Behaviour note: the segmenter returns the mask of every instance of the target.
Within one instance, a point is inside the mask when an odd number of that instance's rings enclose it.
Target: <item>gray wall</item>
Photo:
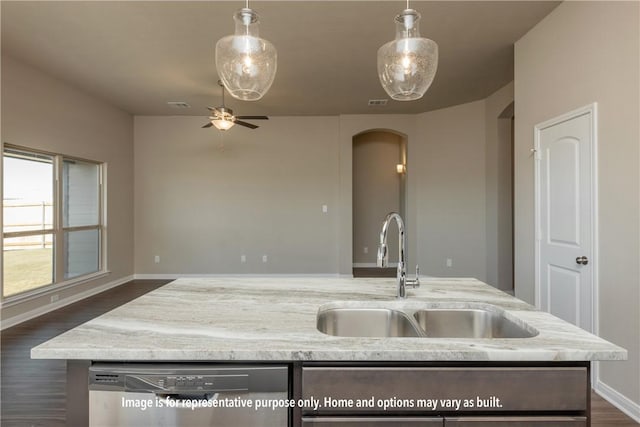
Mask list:
[[[511,156],[510,152],[511,136],[505,133],[505,121],[497,118],[513,101],[513,84],[511,83],[483,100],[416,115],[418,142],[413,144],[413,156],[415,180],[412,194],[416,201],[418,263],[425,274],[443,277],[476,277],[500,289],[511,290]],[[452,260],[451,268],[447,266],[447,258]]]
[[[534,164],[530,151],[533,146],[533,127],[538,123],[593,102],[598,102],[598,118],[599,266],[599,335],[629,350],[629,361],[601,363],[600,381],[621,393],[635,405],[636,417],[640,414],[640,273],[639,265],[640,251],[640,128],[639,120],[640,114],[640,27],[638,2],[564,2],[520,40],[515,45],[515,113],[516,121],[515,146],[516,295],[530,302],[534,302]]]
[[[199,117],[135,117],[135,219],[136,223],[135,270],[139,274],[350,274],[352,266],[353,137],[366,131],[392,131],[406,136],[407,158],[407,208],[405,213],[409,271],[418,263],[423,274],[435,276],[468,276],[486,280],[489,263],[497,262],[495,254],[489,257],[487,249],[487,199],[489,192],[497,193],[497,180],[486,181],[487,115],[495,126],[497,115],[513,100],[508,86],[488,99],[418,115],[387,115],[324,117],[274,117],[256,130],[234,129],[224,134],[200,128],[204,119]],[[383,214],[367,234],[376,240]],[[389,164],[393,166],[399,160],[396,150]],[[454,260],[451,268],[446,267],[446,257]],[[328,213],[322,213],[322,204],[328,205]],[[369,253],[375,256],[375,241]],[[153,262],[156,255],[160,257],[160,263]],[[269,262],[261,262],[266,253]],[[224,151],[219,147],[224,137]]]
[[[486,115],[486,146],[485,155],[486,167],[486,254],[487,282],[503,290],[513,292],[513,248],[512,179],[512,112],[514,96],[514,85],[511,83],[487,98],[485,111]],[[500,116],[510,107],[511,114],[507,113],[505,118]]]
[[[421,271],[428,275],[444,277],[475,277],[483,281],[487,278],[486,257],[486,179],[485,156],[486,143],[485,130],[485,101],[483,100],[418,115],[417,127],[420,138],[416,154],[419,162],[416,193],[417,205],[418,254]],[[452,267],[447,267],[446,258],[452,259]]]
[[[396,165],[402,162],[402,139],[399,135],[387,132],[377,132],[373,131],[358,135],[353,140],[353,263],[366,265],[375,266],[381,225],[386,215],[390,212],[401,212],[401,175],[396,172]],[[388,239],[389,261],[396,262],[398,257],[398,242],[395,225],[390,229]],[[363,250],[368,249],[367,253]]]
[[[108,168],[107,182],[108,200],[107,218],[108,236],[107,249],[108,267],[111,273],[106,277],[64,290],[55,291],[61,301],[95,287],[131,276],[133,271],[133,119],[130,115],[103,102],[6,55],[2,55],[2,99],[1,134],[2,142],[104,162]],[[50,304],[50,295],[44,295],[15,305],[3,306],[2,315],[3,320]]]
[[[276,117],[264,122],[255,130],[237,127],[223,134],[215,129],[201,129],[205,117],[135,117],[135,267],[136,273],[153,274],[224,274],[228,273],[329,274],[337,272],[337,229],[338,159],[337,155],[338,117]],[[323,214],[322,205],[327,205],[328,212]],[[160,256],[160,263],[154,263],[155,256]],[[263,262],[262,256],[267,254],[267,263]],[[247,262],[240,262],[243,254]]]

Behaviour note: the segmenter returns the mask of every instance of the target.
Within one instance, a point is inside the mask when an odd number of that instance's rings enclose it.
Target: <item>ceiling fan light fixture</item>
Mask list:
[[[243,121],[243,119],[258,120],[268,120],[268,116],[238,116],[234,115],[233,110],[225,106],[224,98],[225,87],[220,79],[217,84],[221,87],[222,101],[222,106],[216,107],[207,107],[211,114],[208,122],[201,128],[208,128],[215,126],[218,130],[225,131],[236,125],[236,124],[251,129],[257,129],[259,126]]]
[[[438,46],[436,42],[427,38],[420,37],[418,20],[422,17],[416,10],[408,8],[395,17],[396,27],[396,38],[379,48],[377,56],[377,66],[379,79],[384,89],[392,99],[400,101],[408,101],[420,99],[426,92],[432,83],[436,73],[438,62]]]
[[[235,26],[235,34],[224,37],[216,43],[215,58],[218,75],[229,92],[234,98],[246,101],[253,101],[261,99],[267,92],[274,81],[277,68],[277,52],[273,44],[259,36],[259,18],[256,12],[250,8],[246,7],[239,10],[234,14]]]
[[[212,120],[212,123],[218,130],[225,131],[233,127],[235,124],[233,120],[221,119],[217,120]]]

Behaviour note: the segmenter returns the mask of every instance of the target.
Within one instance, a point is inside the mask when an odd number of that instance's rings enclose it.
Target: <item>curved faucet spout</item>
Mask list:
[[[398,244],[399,252],[397,272],[397,298],[406,298],[406,285],[407,283],[415,287],[419,287],[419,276],[414,280],[406,280],[405,253],[405,238],[404,223],[400,215],[395,212],[391,212],[386,217],[383,223],[382,230],[380,234],[379,245],[377,255],[377,267],[386,267],[388,263],[387,232],[392,219],[396,221],[398,228],[398,234],[399,242]]]
[[[387,231],[392,220],[395,220],[397,224],[399,233],[399,247],[400,253],[399,262],[404,259],[404,223],[399,213],[391,212],[386,217],[383,223],[382,230],[380,234],[377,261],[378,267],[387,267],[388,262]]]

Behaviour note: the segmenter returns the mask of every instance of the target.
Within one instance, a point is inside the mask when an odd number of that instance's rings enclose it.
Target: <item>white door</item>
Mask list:
[[[536,298],[539,308],[549,312],[588,331],[593,332],[594,265],[595,211],[595,104],[536,126],[536,152],[537,216]]]

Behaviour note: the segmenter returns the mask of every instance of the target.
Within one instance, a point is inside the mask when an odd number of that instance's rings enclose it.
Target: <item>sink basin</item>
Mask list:
[[[500,309],[490,306],[463,308],[439,307],[394,309],[381,307],[350,307],[321,309],[317,316],[317,329],[321,332],[332,336],[351,337],[396,337],[495,339],[508,338],[528,338],[536,336],[539,332],[525,324],[520,324],[508,318]]]
[[[527,338],[535,336],[537,332],[524,328],[497,312],[480,309],[427,309],[416,311],[413,316],[427,337],[440,338]]]
[[[421,335],[414,325],[411,319],[403,312],[396,310],[380,308],[337,308],[320,311],[317,317],[317,330],[329,335],[347,337],[420,337]]]

